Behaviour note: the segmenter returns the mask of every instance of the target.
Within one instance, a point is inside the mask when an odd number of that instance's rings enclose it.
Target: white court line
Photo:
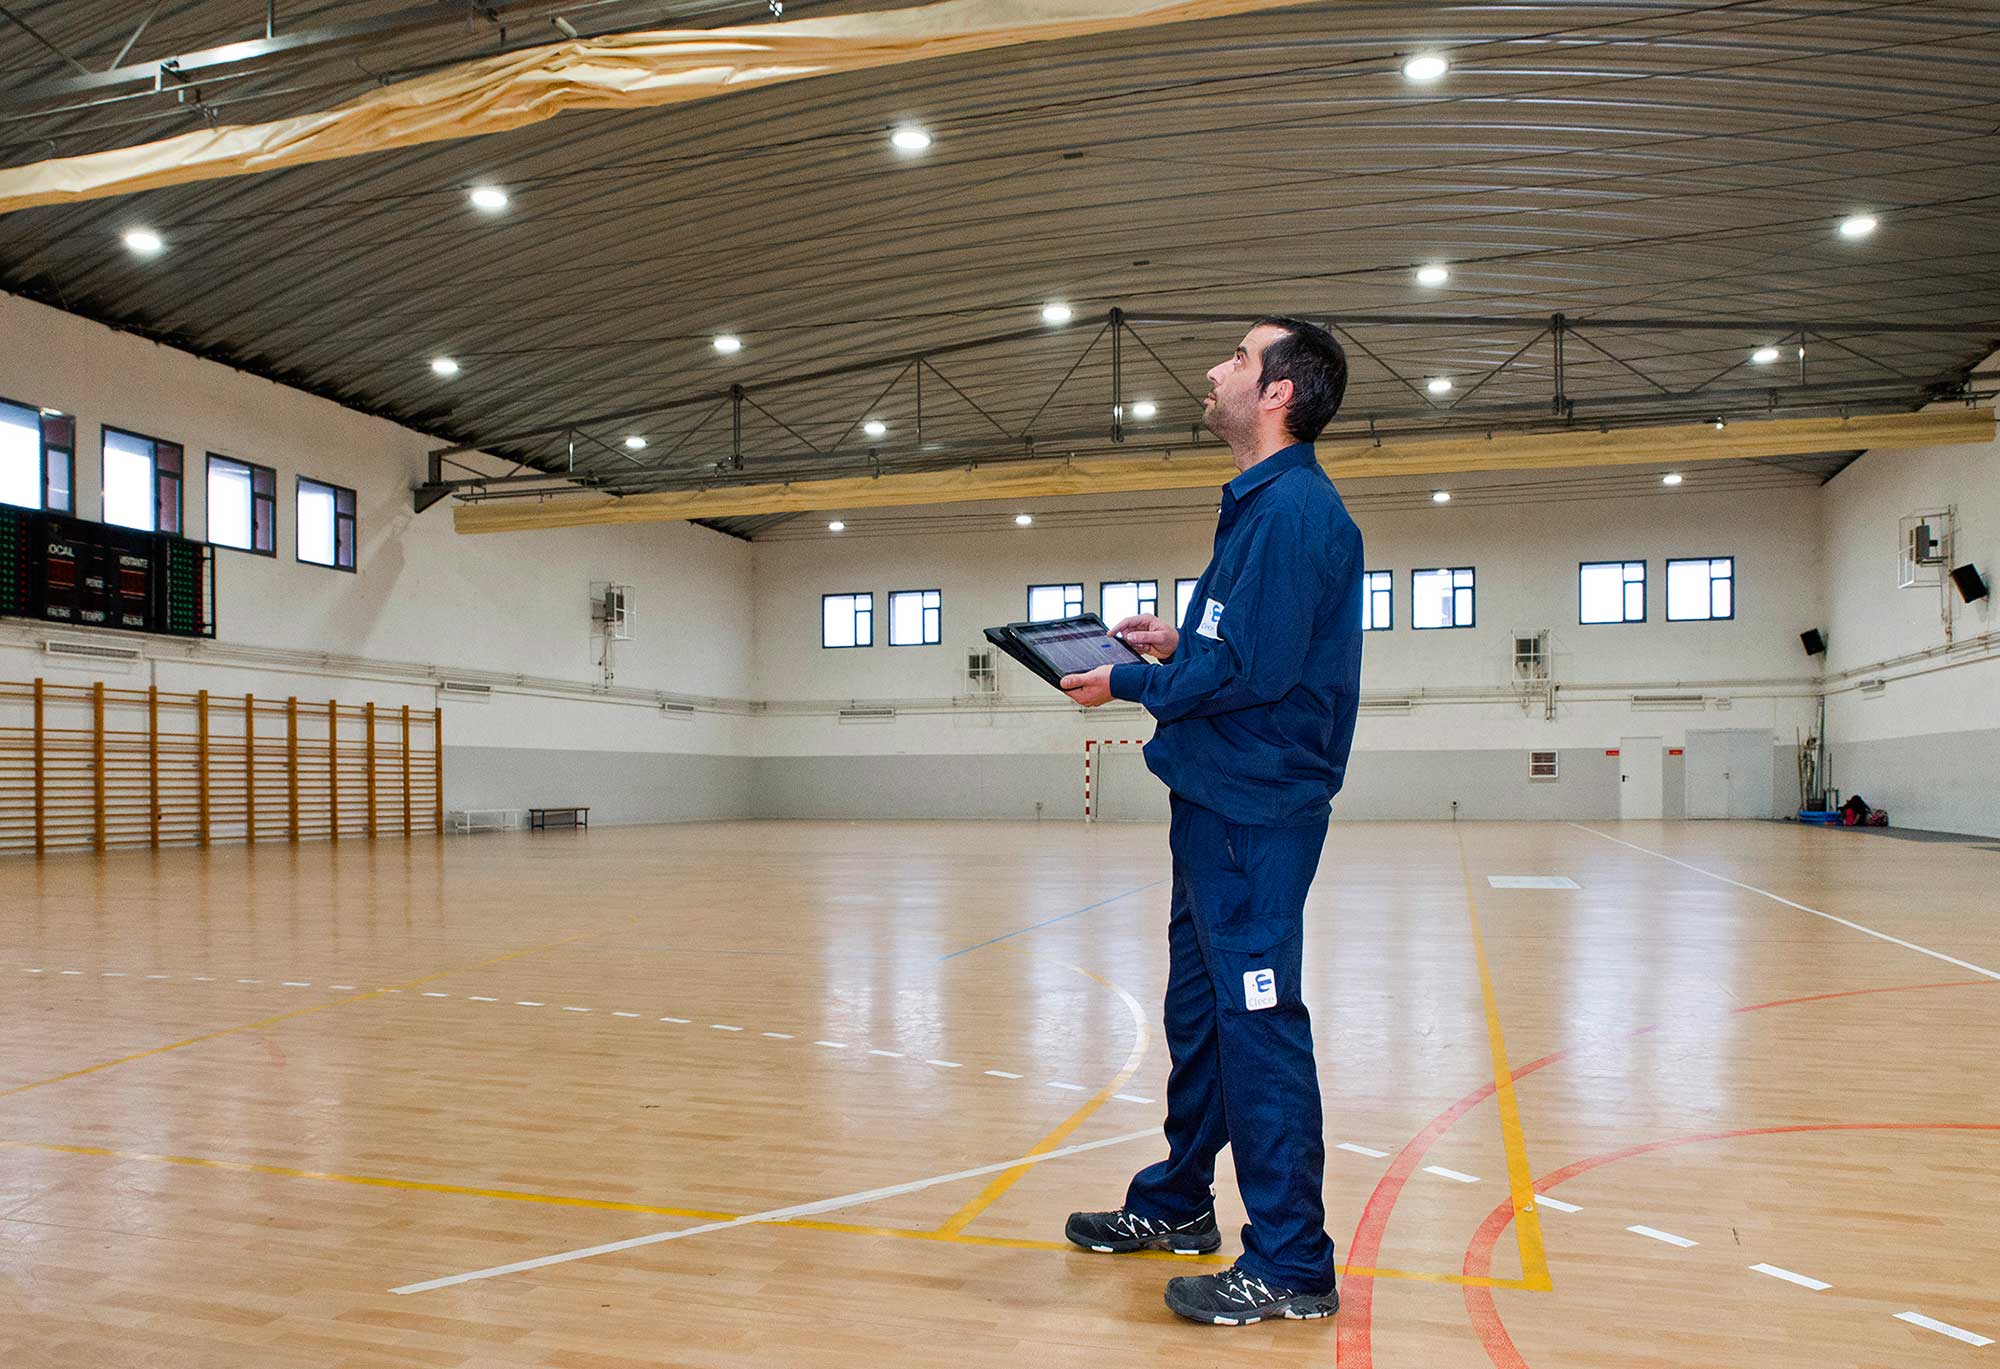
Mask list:
[[[1478,1177],[1443,1167],[1435,1166],[1426,1166],[1424,1172],[1457,1182],[1468,1184],[1480,1182]]]
[[[678,1024],[689,1024],[691,1020],[675,1017],[662,1017],[656,1020],[663,1022]]]
[[[849,1043],[826,1040],[817,1040],[814,1044],[824,1047],[834,1049],[847,1049]]]
[[[1156,1127],[901,1184],[858,1192],[720,1221],[643,1236],[393,1288],[391,1293],[405,1295],[526,1271],[751,1224],[789,1220],[844,1209],[1067,1156],[1156,1136]]]
[[[1049,1081],[1046,1086],[1055,1089],[1069,1091],[1088,1091],[1085,1086],[1062,1081]]]
[[[288,987],[311,987],[311,982],[286,981],[281,986]]]
[[[1751,1270],[1816,1291],[1824,1291],[1832,1286],[1828,1283],[1769,1264],[1760,1263],[1750,1266]]]
[[[1554,1198],[1542,1193],[1536,1193],[1533,1200],[1538,1207],[1547,1207],[1565,1213],[1574,1213],[1582,1210],[1579,1206]]]
[[[1877,939],[1918,953],[1994,980],[2000,980],[2000,973],[1887,934],[1853,921],[1790,900],[1771,892],[1724,876],[1577,823],[1568,825],[1715,880],[1761,896],[1783,905],[1835,923]]]
[[[588,1013],[593,1011],[592,1008],[566,1005],[561,1009],[567,1012]]]
[[[493,1002],[498,1002],[497,998],[481,996],[469,996],[470,1001]],[[341,986],[332,986],[336,988]]]
[[[614,1010],[611,1015],[623,1018],[637,1018],[641,1015],[631,1012]]]
[[[338,991],[354,991],[356,986],[352,985],[343,985],[337,984],[328,986],[333,990]]]
[[[1337,1149],[1373,1158],[1387,1158],[1387,1152],[1370,1148],[1353,1143],[1344,1142],[1336,1145]]]
[[[1139,1104],[1154,1104],[1157,1100],[1147,1097],[1123,1093],[1113,1094],[1115,1100]]]
[[[69,969],[59,972],[64,975],[81,975],[83,972],[79,970]],[[248,981],[238,981],[241,982],[250,982]]]
[[[425,991],[422,996],[437,998],[446,998],[450,997],[449,993],[434,991]]]
[[[236,982],[240,984],[250,985],[261,984],[261,980],[250,978],[239,978]],[[66,971],[65,973],[71,973]]]
[[[1664,1231],[1644,1225],[1635,1225],[1625,1228],[1630,1232],[1685,1249],[1696,1246],[1698,1242]]]
[[[164,980],[172,977],[166,974],[149,974],[144,977],[150,980]]]
[[[990,1069],[983,1072],[988,1076],[1012,1080],[1022,1079],[1023,1075],[1000,1070]]]
[[[100,977],[128,977],[126,972],[100,972]]]
[[[905,1058],[902,1052],[893,1051],[875,1048],[870,1048],[868,1053],[872,1055],[888,1058]]]
[[[516,1001],[515,1005],[520,1006],[537,1007],[546,1005],[545,1003],[534,1001]]]
[[[1976,1347],[1982,1347],[1993,1343],[1992,1339],[1936,1320],[1912,1311],[1895,1314],[1896,1319],[1922,1328],[1940,1333]]]
[[[794,1039],[793,1035],[779,1032],[770,1032],[768,1031],[761,1034],[765,1037],[773,1039],[788,1040]]]
[[[954,1069],[958,1069],[963,1067],[961,1062],[950,1061],[941,1059],[928,1059],[925,1063],[941,1068]]]

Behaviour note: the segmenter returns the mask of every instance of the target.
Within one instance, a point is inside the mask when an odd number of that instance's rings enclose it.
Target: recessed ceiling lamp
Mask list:
[[[1750,359],[1756,365],[1768,365],[1778,360],[1780,353],[1777,347],[1762,347],[1753,352]]]
[[[1027,513],[1020,513],[1015,516],[1014,521],[1017,526],[1024,527],[1032,526],[1034,520],[1032,515]]]
[[[472,189],[469,196],[472,205],[485,213],[496,213],[507,209],[510,203],[510,197],[504,191],[496,187],[480,186]]]
[[[1863,238],[1873,233],[1878,226],[1878,219],[1872,215],[1858,214],[1845,219],[1839,226],[1839,231],[1842,236],[1851,239]]]
[[[875,419],[869,419],[863,425],[863,431],[869,438],[882,438],[888,430],[885,422]]]
[[[910,153],[920,152],[930,147],[933,141],[931,135],[923,128],[912,125],[903,125],[893,130],[890,140],[895,148],[901,152]]]
[[[647,439],[639,435],[629,435],[624,440],[625,447],[630,450],[643,450],[648,446]]]
[[[1153,419],[1157,413],[1157,405],[1152,401],[1143,399],[1134,402],[1131,408],[1132,415],[1135,419],[1143,421]]]
[[[1437,80],[1445,74],[1449,68],[1449,63],[1442,57],[1430,54],[1413,57],[1406,62],[1401,70],[1407,79],[1417,82],[1429,82]]]
[[[1678,473],[1667,473],[1662,478],[1663,485],[1670,487],[1678,486],[1683,483],[1683,476]]]
[[[1430,265],[1419,269],[1416,276],[1418,283],[1428,287],[1436,287],[1445,284],[1449,279],[1450,272],[1444,266]]]
[[[714,338],[712,345],[717,352],[726,355],[730,355],[740,352],[743,346],[741,339],[732,335],[721,335]]]
[[[1433,491],[1431,497],[1434,504],[1444,504],[1450,502],[1452,497],[1451,492],[1441,489]]]
[[[41,415],[45,417],[62,417],[64,413],[60,409],[44,406],[40,410]]]
[[[1443,394],[1452,390],[1454,384],[1449,378],[1437,377],[1428,381],[1427,386],[1428,391],[1433,394]]]
[[[839,533],[845,530],[845,525],[843,521],[837,520],[832,520],[827,525],[828,532]]]
[[[164,245],[162,238],[155,232],[142,228],[135,228],[123,233],[123,243],[134,253],[141,256],[151,256],[160,252]]]
[[[1052,302],[1043,307],[1041,317],[1045,323],[1056,325],[1064,324],[1070,321],[1073,316],[1071,308],[1065,304],[1057,302]]]
[[[461,367],[453,358],[443,356],[433,357],[430,363],[430,367],[435,374],[441,377],[451,377],[460,373]]]

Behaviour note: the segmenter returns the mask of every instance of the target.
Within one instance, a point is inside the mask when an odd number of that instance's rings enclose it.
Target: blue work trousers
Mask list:
[[[1173,863],[1169,977],[1164,1028],[1171,1059],[1166,1128],[1170,1157],[1134,1176],[1124,1205],[1139,1214],[1179,1224],[1209,1210],[1216,1155],[1229,1144],[1249,1222],[1242,1230],[1241,1266],[1273,1286],[1320,1293],[1334,1287],[1334,1247],[1325,1230],[1323,1118],[1309,1014],[1301,998],[1303,906],[1324,845],[1327,820],[1296,827],[1243,826],[1174,795],[1170,840]]]

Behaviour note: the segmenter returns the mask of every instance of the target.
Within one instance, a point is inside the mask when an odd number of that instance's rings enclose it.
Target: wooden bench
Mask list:
[[[530,830],[545,830],[550,824],[550,817],[567,820],[556,822],[557,826],[588,827],[589,806],[568,806],[564,807],[532,807],[528,810]]]

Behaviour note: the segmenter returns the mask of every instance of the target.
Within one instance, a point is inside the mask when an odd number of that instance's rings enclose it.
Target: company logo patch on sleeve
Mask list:
[[[1224,609],[1224,604],[1209,597],[1205,602],[1205,606],[1200,624],[1195,628],[1198,635],[1214,640],[1221,640],[1220,622]]]
[[[1268,968],[1246,971],[1243,977],[1245,1005],[1247,1010],[1258,1010],[1276,1007],[1277,997],[1274,971]]]

